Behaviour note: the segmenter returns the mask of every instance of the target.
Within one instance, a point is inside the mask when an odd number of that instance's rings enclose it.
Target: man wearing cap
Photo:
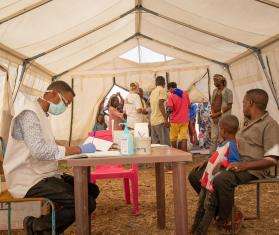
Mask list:
[[[219,121],[224,115],[231,114],[231,112],[233,101],[233,94],[231,90],[226,87],[226,80],[223,75],[217,74],[215,74],[213,78],[214,80],[214,84],[216,88],[214,89],[211,101],[211,116],[212,120],[211,131],[211,146],[210,151],[211,153],[215,151],[216,150],[219,136],[219,130],[218,125]]]

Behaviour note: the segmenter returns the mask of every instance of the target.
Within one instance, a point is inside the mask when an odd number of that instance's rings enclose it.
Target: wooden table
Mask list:
[[[145,163],[155,163],[156,183],[157,215],[157,222],[158,228],[163,229],[165,228],[166,219],[165,212],[165,188],[164,165],[165,162],[173,162],[173,182],[174,204],[175,228],[176,234],[183,235],[188,233],[187,197],[186,196],[186,178],[184,162],[188,162],[192,161],[192,157],[190,153],[185,152],[169,147],[158,147],[156,148],[152,148],[151,154],[145,155],[117,156],[92,157],[88,158],[69,159],[63,160],[67,162],[68,166],[73,167],[74,177],[75,206],[76,224],[76,230],[79,235],[90,235],[90,221],[88,213],[88,182],[90,170],[90,167],[99,164],[122,164]]]

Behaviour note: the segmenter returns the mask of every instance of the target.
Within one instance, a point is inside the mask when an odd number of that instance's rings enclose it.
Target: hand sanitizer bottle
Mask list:
[[[121,154],[126,155],[130,155],[134,154],[134,150],[133,137],[129,131],[128,126],[126,121],[125,124],[124,122],[125,128],[123,134],[121,138],[120,145],[120,150]]]

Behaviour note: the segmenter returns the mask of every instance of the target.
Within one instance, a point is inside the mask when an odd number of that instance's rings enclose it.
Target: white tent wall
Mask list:
[[[10,94],[11,92],[9,83],[7,79],[8,78],[8,74],[6,69],[2,67],[0,69],[1,76],[0,74],[1,78],[0,95],[1,93],[0,102],[0,136],[3,138],[4,142],[7,142],[9,132],[9,128],[11,119],[10,108],[10,100],[7,98],[12,96],[10,96]]]
[[[89,71],[97,67],[110,61],[114,64],[114,59],[118,59],[118,56],[137,46],[137,40],[134,38],[127,41],[121,43],[117,46],[108,51],[107,52],[96,57],[92,57],[92,59],[72,70],[68,72],[65,76],[67,77],[71,75],[74,76],[80,76],[81,74],[86,75],[86,74],[90,75],[92,73]]]
[[[17,51],[29,57],[39,54],[59,45],[70,39],[89,31],[122,14],[134,7],[134,1],[120,0],[99,1],[97,0],[84,0],[80,1],[72,0],[61,0],[57,1],[51,1],[33,10],[12,19],[7,22],[3,23],[0,27],[1,42],[5,45],[12,48],[17,48]],[[0,9],[3,14],[7,11],[18,6],[23,1],[17,1],[17,3],[12,4],[8,7],[1,9],[1,3]],[[35,4],[36,0],[31,1]]]
[[[0,50],[0,65],[3,69],[5,71],[5,75],[7,75],[8,80],[5,79],[4,84],[0,93],[3,94],[3,99],[0,100],[0,106],[2,107],[0,111],[0,134],[4,139],[5,143],[7,140],[10,123],[15,110],[20,107],[25,103],[26,99],[35,99],[42,94],[42,92],[46,90],[46,88],[51,81],[50,75],[30,64],[26,70],[20,87],[19,88],[20,81],[20,77],[23,63],[22,59],[5,50]],[[13,105],[13,101],[16,96],[16,98]]]
[[[104,97],[113,85],[113,78],[110,76],[97,77],[93,77],[87,76],[86,78],[82,77],[70,77],[62,79],[70,85],[73,78],[74,90],[77,96],[74,98],[73,109],[72,130],[71,143],[74,144],[79,143],[86,138],[88,132],[92,129],[99,107],[100,103]],[[53,132],[55,136],[58,141],[62,141],[68,143],[70,137],[71,119],[71,105],[65,113],[57,117],[52,116],[52,124]]]
[[[242,101],[246,92],[250,89],[259,88],[264,89],[268,93],[269,97],[269,101],[267,109],[272,117],[277,121],[279,121],[279,111],[269,85],[258,60],[255,54],[252,54],[239,60],[233,63],[230,67],[233,79],[233,83],[235,87],[236,94],[241,105],[239,110],[242,114]],[[271,45],[265,48],[263,51],[268,54],[268,52],[273,55],[278,51],[278,42],[276,48],[273,47],[276,45]],[[276,61],[276,57],[270,57],[270,61],[273,66],[273,71],[278,71],[278,65]],[[275,81],[276,79],[278,84],[278,77],[273,76]]]
[[[210,32],[215,32],[215,34],[224,36],[228,38],[254,46],[271,37],[278,34],[278,27],[279,17],[277,8],[252,0],[245,0],[247,1],[240,0],[226,1],[226,3],[222,0],[206,0],[208,1],[200,0],[189,1],[181,0],[162,0],[158,5],[158,0],[143,0],[143,6],[160,14],[167,16],[171,18]]]

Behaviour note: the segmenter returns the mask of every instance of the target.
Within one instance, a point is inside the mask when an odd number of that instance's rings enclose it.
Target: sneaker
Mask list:
[[[32,216],[28,216],[24,218],[23,223],[24,231],[25,235],[35,235],[34,231],[33,230],[33,220],[36,218]]]

